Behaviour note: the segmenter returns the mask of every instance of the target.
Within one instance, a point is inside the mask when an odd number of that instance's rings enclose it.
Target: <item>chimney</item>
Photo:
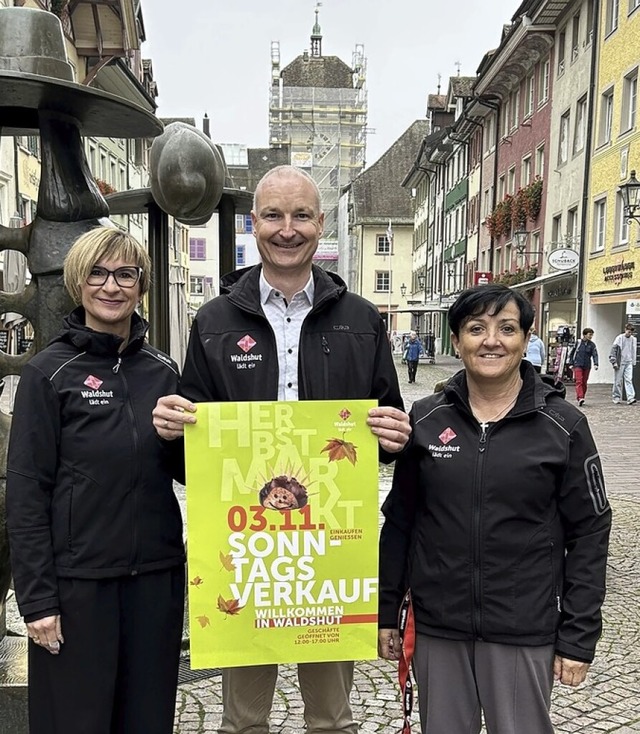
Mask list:
[[[202,123],[203,128],[203,132],[207,137],[211,138],[210,131],[210,120],[207,113],[205,112]]]

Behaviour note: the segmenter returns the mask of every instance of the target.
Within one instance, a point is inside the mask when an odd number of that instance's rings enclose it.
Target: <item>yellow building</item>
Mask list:
[[[640,170],[640,135],[637,110],[638,72],[640,61],[637,42],[640,37],[640,0],[605,0],[596,4],[600,9],[597,38],[599,50],[595,81],[595,99],[592,138],[592,162],[589,193],[589,213],[587,227],[583,325],[595,329],[595,341],[599,344],[602,357],[606,357],[611,342],[622,330],[627,318],[627,301],[640,298],[640,229],[637,222],[629,223],[624,215],[622,200],[618,187],[629,178],[631,170]],[[593,377],[596,381],[611,382],[611,370],[603,369]]]

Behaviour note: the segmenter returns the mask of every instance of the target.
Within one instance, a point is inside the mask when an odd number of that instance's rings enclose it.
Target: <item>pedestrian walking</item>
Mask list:
[[[537,373],[541,373],[543,365],[545,364],[546,354],[544,343],[537,335],[535,327],[531,327],[527,344],[525,358],[528,361],[534,366],[534,369]]]
[[[588,327],[583,329],[582,334],[582,339],[576,343],[570,354],[567,362],[569,366],[572,366],[575,383],[576,396],[579,406],[584,406],[587,390],[587,384],[591,368],[593,363],[593,367],[597,372],[599,365],[599,360],[597,348],[593,338],[594,330]]]
[[[585,679],[600,635],[611,514],[604,487],[600,460],[584,414],[563,399],[564,391],[545,382],[522,356],[534,314],[531,303],[519,292],[500,285],[486,285],[465,290],[448,311],[450,330],[464,367],[438,393],[416,401],[411,409],[412,444],[397,460],[391,490],[383,506],[385,520],[380,539],[380,652],[384,658],[406,660],[410,648],[401,649],[398,610],[413,611],[416,635],[413,668],[417,677],[422,734],[480,733],[483,716],[488,731],[503,734],[553,734],[549,711],[553,680],[575,687]]]
[[[174,361],[145,341],[148,324],[134,311],[151,283],[150,260],[145,250],[128,234],[111,227],[99,227],[79,237],[64,260],[64,283],[78,307],[65,319],[61,335],[24,365],[16,396],[8,452],[7,487],[7,520],[16,597],[27,626],[29,678],[29,734],[172,734],[184,607],[184,555],[181,514],[171,479],[181,477],[182,461],[173,461],[173,447],[159,442],[150,415],[158,397],[176,389],[179,375]]]
[[[408,370],[408,383],[415,383],[418,364],[420,356],[424,354],[424,348],[415,331],[411,331],[404,350],[403,358],[406,362]]]
[[[635,392],[633,384],[633,369],[636,364],[637,356],[637,339],[634,334],[635,328],[633,324],[627,322],[624,332],[615,338],[610,352],[609,359],[614,369],[614,377],[612,395],[613,404],[619,404],[623,396],[622,392],[623,384],[627,403],[631,405],[636,403]]]
[[[269,171],[256,186],[252,217],[261,264],[223,277],[222,294],[201,307],[193,323],[180,389],[182,396],[169,395],[159,400],[154,413],[154,424],[162,439],[182,438],[185,423],[195,423],[196,401],[378,399],[380,407],[371,410],[368,421],[380,444],[380,459],[389,462],[408,440],[410,429],[403,405],[385,326],[375,306],[349,291],[338,276],[312,265],[324,224],[319,191],[314,181],[298,167],[280,166]],[[355,734],[357,730],[349,702],[353,679],[353,662],[298,664],[298,673],[308,734],[325,732]],[[267,734],[277,675],[277,665],[259,665],[222,670],[223,709],[221,734]],[[256,357],[251,370],[237,370],[234,358],[247,343]]]

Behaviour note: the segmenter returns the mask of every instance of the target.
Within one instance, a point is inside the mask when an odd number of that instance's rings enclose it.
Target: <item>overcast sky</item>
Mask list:
[[[281,69],[310,46],[310,35],[314,20],[314,0],[143,0],[143,14],[147,38],[142,54],[151,59],[159,91],[159,115],[165,117],[187,116],[196,118],[198,126],[205,111],[211,119],[211,134],[215,142],[243,143],[253,147],[268,146],[268,96],[270,80],[271,41],[280,41]],[[442,93],[446,93],[448,78],[456,74],[459,61],[461,76],[474,75],[484,54],[499,44],[502,25],[509,22],[520,3],[512,0],[323,0],[320,12],[324,55],[337,55],[350,66],[356,44],[363,44],[367,63],[367,82],[369,107],[368,126],[376,131],[368,137],[367,164],[373,163],[414,120],[425,116],[427,95],[437,91],[438,74],[442,74]]]

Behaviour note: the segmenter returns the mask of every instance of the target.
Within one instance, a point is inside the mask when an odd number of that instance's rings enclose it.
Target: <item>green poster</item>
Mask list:
[[[378,443],[365,422],[369,409],[376,406],[376,401],[335,401],[199,403],[196,424],[186,428],[188,562],[192,668],[229,667],[254,664],[369,659],[377,657],[378,525]]]

